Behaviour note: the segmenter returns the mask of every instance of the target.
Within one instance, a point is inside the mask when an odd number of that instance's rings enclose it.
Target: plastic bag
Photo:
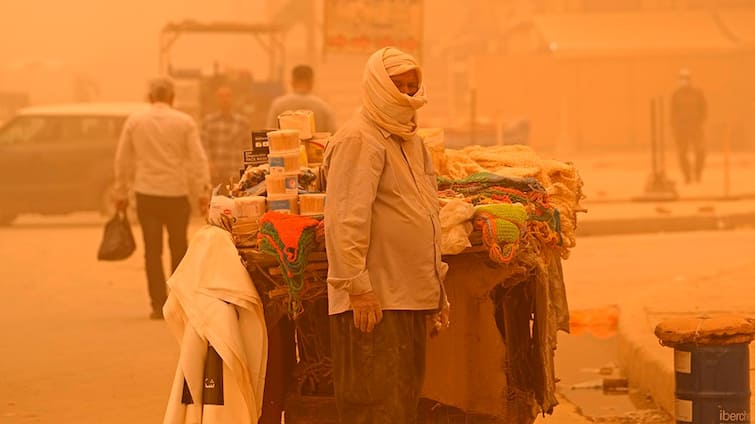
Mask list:
[[[233,226],[236,222],[238,216],[236,203],[232,197],[214,194],[211,198],[207,219],[208,224],[224,229],[230,232]]]
[[[122,260],[131,256],[137,247],[132,233],[131,228],[125,213],[118,211],[105,225],[103,236],[98,252],[98,260],[111,261]]]
[[[462,200],[452,200],[442,207],[439,215],[442,231],[441,250],[443,255],[454,255],[462,252],[467,248],[472,246],[468,238],[473,229],[470,221],[474,214],[474,207],[470,204]]]

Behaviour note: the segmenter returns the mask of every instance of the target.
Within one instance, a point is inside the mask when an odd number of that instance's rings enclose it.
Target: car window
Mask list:
[[[66,119],[62,138],[72,140],[92,141],[105,140],[116,140],[119,136],[122,120],[114,117],[74,117]]]
[[[0,130],[0,144],[37,143],[49,143],[79,141],[83,142],[90,141],[117,140],[122,126],[125,119],[120,117],[94,116],[95,117],[80,116],[21,116],[13,120]]]
[[[0,145],[19,144],[45,140],[54,137],[60,123],[47,117],[21,116],[9,121],[0,131]]]

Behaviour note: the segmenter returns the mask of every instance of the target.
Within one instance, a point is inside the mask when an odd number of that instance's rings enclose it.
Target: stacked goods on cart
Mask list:
[[[475,213],[470,213],[468,219],[476,229],[481,230],[483,239],[495,235],[501,243],[510,242],[505,249],[508,253],[517,246],[520,236],[537,237],[549,247],[559,250],[564,259],[568,257],[569,252],[576,244],[577,213],[587,211],[579,204],[583,198],[582,181],[573,163],[541,158],[531,147],[520,145],[494,146],[490,147],[470,146],[459,150],[443,148],[442,133],[425,130],[420,132],[431,154],[438,174],[439,196],[444,205],[459,200],[475,206]],[[498,258],[497,262],[507,263],[514,257],[508,254]],[[519,211],[523,206],[528,216],[522,221]],[[484,223],[492,217],[495,222],[495,229]],[[491,233],[500,229],[496,235]]]
[[[268,139],[270,150],[269,157],[269,173],[266,177],[266,188],[268,204],[268,210],[291,214],[298,214],[298,200],[299,186],[298,175],[301,168],[307,166],[306,157],[302,158],[299,130],[279,130],[268,132]]]
[[[472,146],[458,150],[443,148],[442,133],[422,131],[438,173],[441,224],[444,232],[442,249],[446,255],[472,251],[467,247],[482,244],[487,261],[498,265],[485,271],[491,276],[482,288],[478,281],[467,281],[492,300],[497,324],[505,351],[503,357],[506,386],[503,394],[505,407],[499,413],[508,422],[531,422],[534,411],[550,413],[556,404],[554,357],[558,330],[568,331],[569,319],[561,262],[576,244],[577,213],[587,211],[579,204],[583,198],[582,181],[576,168],[572,163],[543,159],[528,146],[514,145],[486,147]]]
[[[261,226],[260,222],[265,212],[306,216],[320,220],[323,214],[325,198],[322,174],[320,166],[324,149],[330,133],[314,133],[314,117],[310,111],[290,111],[279,116],[279,130],[267,131],[268,161],[261,165],[248,167],[232,191],[232,195],[237,201],[248,205],[252,203],[256,206],[253,210],[256,214],[249,214],[239,221],[242,229],[235,232],[238,247],[255,247]],[[264,205],[259,207],[262,200]]]
[[[499,264],[507,264],[512,272],[510,284],[514,284],[527,277],[527,272],[541,263],[546,252],[556,252],[564,259],[568,258],[570,250],[576,245],[577,214],[586,211],[579,203],[583,198],[582,181],[574,164],[541,158],[528,146],[510,145],[489,147],[471,146],[460,150],[446,149],[431,150],[435,162],[439,164],[439,196],[443,205],[441,209],[441,222],[448,222],[450,214],[457,231],[457,239],[451,241],[459,245],[459,234],[471,235],[471,240],[464,245],[482,244],[489,250],[490,259]],[[460,215],[459,206],[452,206],[460,202],[473,206]],[[463,233],[458,230],[459,226],[467,228]],[[471,230],[478,230],[474,235]]]
[[[298,131],[301,144],[300,148],[306,150],[306,155],[310,163],[321,163],[324,149],[326,143],[331,134],[326,132],[315,132],[316,124],[313,112],[308,110],[285,111],[277,117],[280,130],[294,130]]]
[[[541,248],[557,250],[564,259],[576,243],[577,213],[586,211],[580,204],[582,197],[582,180],[573,164],[541,158],[530,147],[517,145],[488,147],[472,146],[459,150],[443,148],[443,132],[439,129],[423,129],[418,132],[427,146],[439,175],[438,181],[444,237],[444,254],[457,254],[474,244],[484,244],[495,262],[506,264],[516,261],[533,262]],[[268,163],[247,169],[233,192],[234,197],[265,196],[266,210],[299,215],[322,217],[325,200],[323,178],[319,164],[311,161],[320,159],[329,134],[320,135],[311,130],[312,115],[302,112],[287,112],[280,117],[281,125],[296,127],[267,132],[270,150]],[[303,141],[317,142],[322,148],[305,149]],[[309,140],[301,140],[301,128],[306,129]]]

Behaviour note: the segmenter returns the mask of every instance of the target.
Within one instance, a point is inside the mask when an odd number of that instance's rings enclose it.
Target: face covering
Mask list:
[[[368,58],[363,77],[363,114],[381,128],[406,140],[413,138],[417,131],[416,116],[416,110],[427,103],[424,86],[422,82],[422,73],[418,63],[414,57],[395,48],[387,47],[377,51]],[[389,77],[407,72],[415,69],[419,80],[419,88],[413,97],[400,92]]]

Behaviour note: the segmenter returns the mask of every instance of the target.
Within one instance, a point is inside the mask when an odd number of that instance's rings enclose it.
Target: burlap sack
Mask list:
[[[664,346],[672,347],[684,344],[713,345],[727,345],[751,342],[755,337],[755,321],[739,315],[721,315],[712,317],[687,317],[665,320],[656,326],[655,334]]]

